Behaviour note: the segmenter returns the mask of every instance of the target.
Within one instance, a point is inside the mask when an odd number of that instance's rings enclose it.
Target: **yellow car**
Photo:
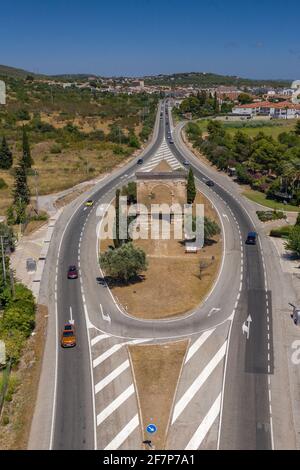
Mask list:
[[[74,325],[68,324],[66,324],[62,332],[61,339],[61,345],[63,348],[74,347],[76,346],[76,341],[75,330]]]
[[[94,201],[90,199],[91,200],[87,200],[85,204],[86,207],[90,207],[93,206],[94,202]]]

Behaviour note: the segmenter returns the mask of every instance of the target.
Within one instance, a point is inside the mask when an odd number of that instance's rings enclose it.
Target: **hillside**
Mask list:
[[[170,75],[165,75],[149,76],[145,77],[145,83],[148,85],[173,86],[189,86],[193,85],[201,87],[210,87],[223,85],[240,87],[247,86],[254,86],[283,87],[287,87],[291,85],[291,81],[287,80],[256,80],[233,76],[227,76],[210,73],[200,72],[202,73],[193,72],[188,73],[178,73]]]

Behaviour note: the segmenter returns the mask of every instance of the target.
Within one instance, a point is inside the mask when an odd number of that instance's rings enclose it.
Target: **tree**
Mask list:
[[[214,96],[214,101],[213,103],[214,113],[217,114],[219,113],[219,104],[217,94],[215,91]]]
[[[238,96],[238,100],[240,104],[248,104],[253,102],[253,98],[248,94],[246,93],[242,93]]]
[[[216,235],[220,234],[221,230],[218,224],[214,221],[208,217],[204,216],[204,241],[205,243]],[[192,228],[193,232],[196,232],[197,228],[197,218],[193,216],[192,223]]]
[[[116,214],[115,219],[115,237],[114,242],[115,248],[118,248],[120,245],[119,231],[120,227],[119,228],[120,206],[120,191],[121,190],[117,189],[116,194],[115,213]]]
[[[119,280],[125,281],[127,283],[128,281],[147,269],[147,261],[145,252],[141,249],[136,247],[131,243],[127,243],[118,248],[106,252],[100,256],[100,263],[107,274]]]
[[[295,225],[292,229],[290,233],[289,232],[288,240],[285,244],[285,247],[289,250],[293,252],[298,256],[300,257],[300,225]]]
[[[23,159],[22,159],[19,164],[15,171],[15,180],[13,192],[13,209],[15,212],[15,223],[23,223],[25,218],[26,207],[30,201],[30,193],[27,180],[27,174]]]
[[[31,168],[32,164],[33,164],[33,160],[31,156],[31,154],[29,142],[26,130],[24,126],[23,127],[23,134],[22,145],[23,151],[22,158],[24,165],[24,166],[26,169]]]
[[[300,226],[300,213],[299,211],[296,221],[295,226]]]
[[[4,238],[5,242],[5,247],[11,251],[13,251],[15,247],[15,238],[14,233],[11,227],[10,227],[4,223],[0,223],[0,238],[1,236]]]
[[[2,169],[6,170],[10,168],[11,168],[13,162],[12,153],[9,148],[6,139],[3,135],[2,142],[0,149],[0,169]]]
[[[300,121],[298,121],[295,126],[295,131],[296,135],[300,136]]]
[[[192,204],[194,202],[196,194],[196,190],[194,176],[192,169],[190,168],[188,176],[187,187],[187,202],[188,204]]]
[[[121,194],[123,195],[121,196],[127,196],[128,203],[131,204],[135,204],[137,201],[137,186],[136,182],[132,181],[130,182],[129,182],[127,186],[123,186]]]

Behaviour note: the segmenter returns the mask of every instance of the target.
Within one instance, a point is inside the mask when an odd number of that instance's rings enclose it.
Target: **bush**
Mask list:
[[[288,241],[285,245],[286,249],[287,249],[293,252],[298,256],[300,257],[300,227],[299,225],[295,225],[291,230],[288,236]]]
[[[50,153],[53,154],[58,154],[62,152],[62,150],[61,146],[57,144],[53,144],[50,149]]]
[[[286,215],[281,211],[277,211],[275,210],[273,211],[256,211],[256,213],[260,221],[265,222],[269,221],[282,219],[286,219]]]
[[[0,190],[2,189],[6,189],[8,187],[6,183],[3,178],[0,178]]]
[[[292,229],[292,226],[286,226],[275,229],[273,229],[270,231],[270,235],[271,237],[284,238],[288,238],[289,235]]]

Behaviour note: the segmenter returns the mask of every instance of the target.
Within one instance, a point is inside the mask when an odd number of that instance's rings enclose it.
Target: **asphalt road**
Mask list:
[[[264,272],[260,245],[245,248],[243,243],[249,231],[255,228],[238,200],[229,193],[223,185],[216,183],[212,189],[202,183],[205,172],[201,164],[184,149],[177,135],[170,147],[179,161],[190,160],[200,187],[218,207],[225,228],[224,233],[226,237],[224,262],[219,281],[211,295],[201,307],[184,318],[161,322],[157,321],[143,321],[132,318],[118,308],[106,287],[97,285],[96,279],[99,275],[96,253],[97,238],[95,229],[99,220],[96,215],[96,207],[86,209],[79,205],[74,213],[67,213],[60,223],[63,234],[59,255],[57,271],[57,325],[59,331],[70,318],[70,306],[76,327],[78,345],[73,350],[63,350],[58,346],[57,386],[53,427],[53,449],[93,449],[95,445],[93,405],[87,322],[91,323],[101,330],[118,336],[136,338],[166,338],[192,335],[221,323],[234,313],[226,372],[220,441],[220,448],[232,449],[251,448],[271,449],[271,435],[268,392],[268,374],[272,373],[271,363],[272,348],[267,348],[267,337],[272,338],[271,321],[267,322],[267,309]],[[98,202],[110,202],[117,186],[131,179],[137,165],[134,161],[102,183],[92,197]],[[164,119],[160,123],[156,142],[144,155],[145,163],[159,146],[166,131]],[[81,280],[67,281],[67,269],[69,265],[78,263],[80,259]],[[249,339],[242,332],[242,325],[250,313],[252,318]],[[100,303],[105,312],[109,312],[111,323],[107,325],[100,313]],[[211,308],[221,308],[217,315],[209,316]],[[50,290],[54,282],[51,278]],[[242,263],[242,275],[239,269]]]

